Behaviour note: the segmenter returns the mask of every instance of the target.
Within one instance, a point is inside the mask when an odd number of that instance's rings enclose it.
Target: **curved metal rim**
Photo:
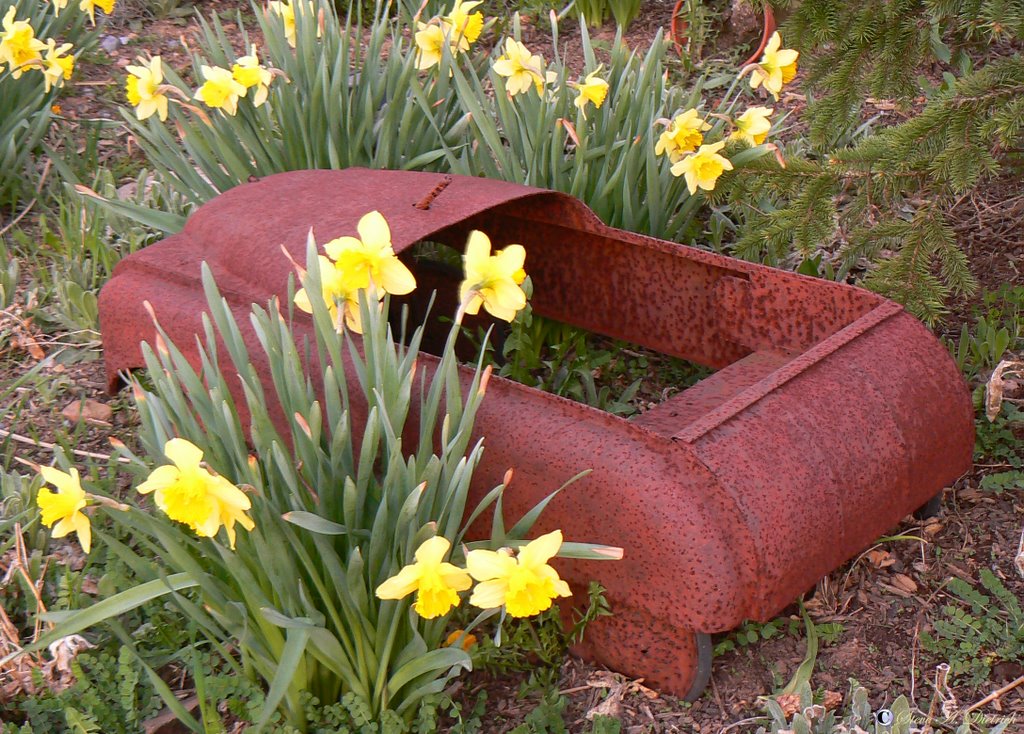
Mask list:
[[[687,702],[694,702],[701,696],[710,681],[712,672],[713,650],[711,637],[708,633],[696,632],[694,633],[697,650],[697,667],[694,679],[688,692],[682,699]]]

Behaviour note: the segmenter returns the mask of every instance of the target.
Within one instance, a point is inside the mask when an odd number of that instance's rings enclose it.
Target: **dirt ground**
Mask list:
[[[815,687],[847,694],[852,678],[868,689],[873,707],[882,708],[899,695],[906,695],[924,712],[936,701],[936,678],[944,661],[922,648],[921,637],[951,598],[947,587],[951,577],[977,584],[981,569],[991,569],[1019,599],[1024,599],[1024,582],[1012,566],[1024,520],[1024,502],[1019,493],[980,491],[981,478],[1004,467],[982,463],[945,492],[940,516],[921,522],[908,518],[890,533],[916,538],[880,543],[822,580],[804,607],[817,625],[840,624],[842,630],[822,643],[812,681]],[[796,606],[782,614],[795,620],[796,635],[785,630],[769,639],[738,645],[715,659],[712,681],[704,695],[691,706],[573,658],[564,665],[559,687],[569,699],[566,717],[571,732],[590,731],[586,717],[611,691],[622,699],[606,710],[620,718],[623,732],[686,732],[753,731],[754,725],[743,721],[764,712],[759,699],[784,685],[805,656],[805,642]],[[128,395],[106,395],[101,360],[49,368],[66,385],[57,401],[31,394],[16,395],[20,408],[5,428],[20,436],[22,459],[49,463],[52,454],[43,446],[53,439],[53,428],[68,420],[60,412],[73,401],[89,397],[114,408],[111,417],[80,426],[77,450],[101,455],[109,453],[109,437],[130,441],[135,426]],[[1020,226],[1024,200],[1018,181],[997,181],[954,206],[955,228],[983,290],[1024,281],[1024,230]],[[195,30],[194,22],[181,20],[150,22],[121,16],[107,30],[119,40],[108,65],[84,66],[72,95],[61,100],[62,113],[70,126],[83,119],[116,117],[110,101],[121,94],[122,68],[140,55],[161,54],[179,69],[187,64],[189,39]],[[462,681],[462,699],[472,701],[480,690],[488,692],[488,731],[506,732],[537,706],[536,698],[518,696],[524,677],[492,678],[478,671]],[[1,355],[0,382],[6,383],[61,346],[58,339],[46,337],[28,325],[22,355]],[[995,665],[991,679],[976,687],[956,682],[945,694],[964,707],[1024,674],[1020,659]],[[671,3],[649,2],[626,38],[630,45],[640,48],[670,23]],[[1024,687],[1015,687],[979,711],[994,718],[1017,716],[1008,731],[1024,731]],[[578,55],[578,32],[567,22],[561,35],[569,65]],[[956,304],[945,329],[954,334],[970,312],[971,301]],[[528,26],[527,38],[543,39],[542,23]],[[249,8],[247,3],[228,0],[205,6]],[[611,41],[614,33],[607,27],[595,32],[595,37]],[[133,149],[127,139],[111,149]],[[736,639],[719,635],[716,644]]]

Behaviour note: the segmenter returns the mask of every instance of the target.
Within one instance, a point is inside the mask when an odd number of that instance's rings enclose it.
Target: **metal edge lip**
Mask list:
[[[673,436],[671,440],[691,444],[762,399],[780,387],[831,355],[855,339],[892,317],[904,311],[903,307],[892,301],[884,301],[865,315],[854,321],[749,387]]]

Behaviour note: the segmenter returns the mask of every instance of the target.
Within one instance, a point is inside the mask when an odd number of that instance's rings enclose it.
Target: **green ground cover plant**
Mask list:
[[[980,572],[980,589],[958,578],[952,579],[948,585],[952,601],[942,608],[943,615],[932,620],[934,632],[922,631],[921,640],[924,648],[940,654],[949,662],[951,675],[979,682],[988,679],[993,664],[1004,661],[1020,662],[1024,648],[1024,615],[1019,600],[991,570],[984,568]]]

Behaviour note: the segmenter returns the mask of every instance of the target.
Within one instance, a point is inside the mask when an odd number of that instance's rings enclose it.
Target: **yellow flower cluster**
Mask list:
[[[237,113],[238,101],[248,95],[249,90],[254,90],[251,97],[254,107],[262,105],[268,98],[270,85],[276,72],[260,64],[256,46],[252,45],[249,55],[239,57],[231,69],[202,65],[201,70],[205,82],[194,92],[194,97],[212,108],[217,108],[232,116]],[[168,113],[168,95],[184,96],[177,87],[164,83],[162,60],[160,56],[156,56],[147,61],[139,59],[139,64],[126,67],[130,75],[126,78],[125,91],[128,102],[134,107],[139,120],[144,120],[156,113],[161,121],[166,120]]]
[[[655,144],[655,154],[667,156],[672,164],[671,171],[674,176],[684,176],[690,195],[695,194],[698,189],[712,192],[723,173],[734,168],[733,163],[720,153],[728,141],[742,142],[752,147],[765,143],[772,126],[769,117],[775,110],[762,106],[753,106],[731,121],[734,129],[727,139],[708,144],[704,143],[704,133],[713,128],[695,108],[688,109],[670,121],[664,120],[666,127]],[[783,86],[795,77],[798,51],[780,48],[782,39],[776,31],[770,39],[759,63],[751,65],[743,71],[752,73],[750,84],[752,88],[764,87],[777,98]]]
[[[223,525],[226,531],[230,547],[234,550],[236,539],[236,523],[251,531],[255,523],[246,513],[251,507],[250,500],[240,488],[202,466],[203,451],[185,439],[175,438],[165,443],[164,454],[172,463],[155,469],[136,490],[143,494],[154,492],[157,506],[172,520],[186,524],[201,537],[215,537]],[[78,471],[73,468],[67,473],[48,467],[39,467],[39,471],[45,481],[56,488],[55,492],[44,487],[36,494],[43,524],[53,528],[54,538],[76,533],[83,550],[88,554],[91,544],[91,529],[88,516],[81,511],[91,502],[109,505],[125,511],[127,507],[111,500],[86,493],[82,487]]]
[[[444,560],[452,546],[445,537],[435,536],[425,541],[414,553],[415,562],[405,566],[396,574],[379,585],[376,591],[377,598],[397,600],[416,592],[416,599],[413,608],[422,618],[431,619],[444,615],[461,603],[459,592],[466,591],[477,581],[468,603],[483,609],[503,608],[512,617],[529,617],[548,609],[555,598],[572,596],[569,586],[547,562],[558,553],[562,543],[562,532],[556,530],[528,543],[516,553],[508,547],[498,551],[472,550],[466,556],[466,568],[462,569]],[[459,637],[449,638],[449,645],[459,641]]]
[[[545,70],[545,63],[543,57],[531,53],[523,43],[511,38],[506,38],[504,48],[504,53],[495,60],[492,67],[495,73],[506,78],[505,85],[506,92],[511,97],[528,92],[532,87],[542,98],[545,87],[558,79],[555,72]],[[603,66],[599,66],[597,70],[590,73],[581,81],[568,83],[578,92],[574,102],[585,120],[587,104],[593,104],[597,109],[603,105],[609,90],[609,83],[599,76]]]
[[[703,134],[713,127],[700,117],[698,110],[690,108],[673,119],[662,133],[655,145],[655,154],[666,155],[672,163],[671,172],[676,176],[684,176],[691,196],[699,189],[710,191],[714,189],[718,179],[725,171],[733,170],[733,163],[719,152],[726,146],[726,140],[705,145]],[[733,121],[734,129],[727,140],[743,142],[751,146],[763,144],[771,128],[769,117],[773,111],[770,107],[751,107]]]
[[[318,256],[318,271],[321,287],[321,296],[339,331],[343,325],[356,333],[363,333],[358,299],[361,292],[380,301],[385,294],[402,295],[410,293],[416,286],[414,276],[394,253],[389,225],[379,210],[363,215],[357,224],[358,237],[345,236],[327,242],[324,246],[325,255]],[[526,295],[521,286],[526,276],[524,269],[525,250],[521,245],[513,244],[492,255],[490,239],[482,232],[473,230],[470,234],[464,258],[465,278],[460,287],[461,304],[457,320],[461,320],[463,314],[477,314],[481,306],[495,317],[510,321],[526,304]],[[312,313],[310,294],[303,287],[294,296],[294,303],[303,312]]]
[[[496,73],[507,78],[505,84],[508,95],[512,97],[518,94],[527,92],[531,87],[535,89],[538,96],[542,96],[544,87],[549,78],[549,73],[544,72],[544,62],[542,56],[532,54],[523,43],[509,37],[505,42],[504,53],[493,63],[493,68]]]
[[[347,236],[332,240],[323,246],[329,257],[318,257],[322,296],[334,321],[340,331],[342,322],[355,333],[362,333],[358,294],[363,291],[382,301],[384,294],[403,295],[409,293],[415,288],[415,280],[411,272],[397,257],[392,249],[390,229],[383,215],[377,210],[362,216],[357,225],[358,238]],[[313,310],[309,295],[304,287],[295,294],[294,302],[299,309],[309,313]]]
[[[698,188],[709,191],[714,189],[718,179],[725,171],[733,169],[733,164],[718,152],[725,146],[725,141],[704,145],[703,133],[711,129],[711,125],[704,120],[696,109],[691,108],[673,119],[662,133],[655,145],[655,154],[665,154],[672,163],[671,171],[674,176],[685,176],[688,189],[691,195],[696,193]]]
[[[414,36],[416,47],[416,65],[419,70],[427,70],[439,64],[446,48],[452,57],[469,50],[479,37],[485,25],[484,17],[481,12],[472,12],[482,0],[456,1],[447,15],[436,16],[426,23],[418,21],[418,29]],[[528,92],[532,87],[542,97],[546,85],[554,82],[558,75],[551,71],[546,71],[543,57],[533,53],[520,41],[508,37],[503,44],[504,53],[493,62],[493,69],[499,75],[506,78],[505,87],[507,94],[511,97]],[[603,105],[609,89],[608,82],[599,77],[601,66],[581,81],[569,83],[578,92],[574,102],[585,118],[586,105],[593,104],[597,109]]]
[[[0,32],[0,73],[6,68],[14,79],[19,79],[26,70],[38,70],[43,74],[46,92],[62,85],[63,81],[70,79],[74,68],[74,57],[67,54],[72,48],[72,44],[65,43],[58,46],[56,40],[50,38],[44,42],[36,38],[34,29],[28,21],[16,19],[17,8],[12,5],[7,11],[2,21],[2,32]],[[114,1],[110,0],[110,7]]]
[[[446,46],[452,57],[469,50],[479,37],[484,27],[484,17],[480,11],[472,12],[477,6],[481,5],[482,0],[473,0],[467,2],[456,0],[447,15],[437,16],[426,22],[418,22],[418,29],[414,37],[417,49],[416,64],[418,70],[427,70],[440,63]]]

